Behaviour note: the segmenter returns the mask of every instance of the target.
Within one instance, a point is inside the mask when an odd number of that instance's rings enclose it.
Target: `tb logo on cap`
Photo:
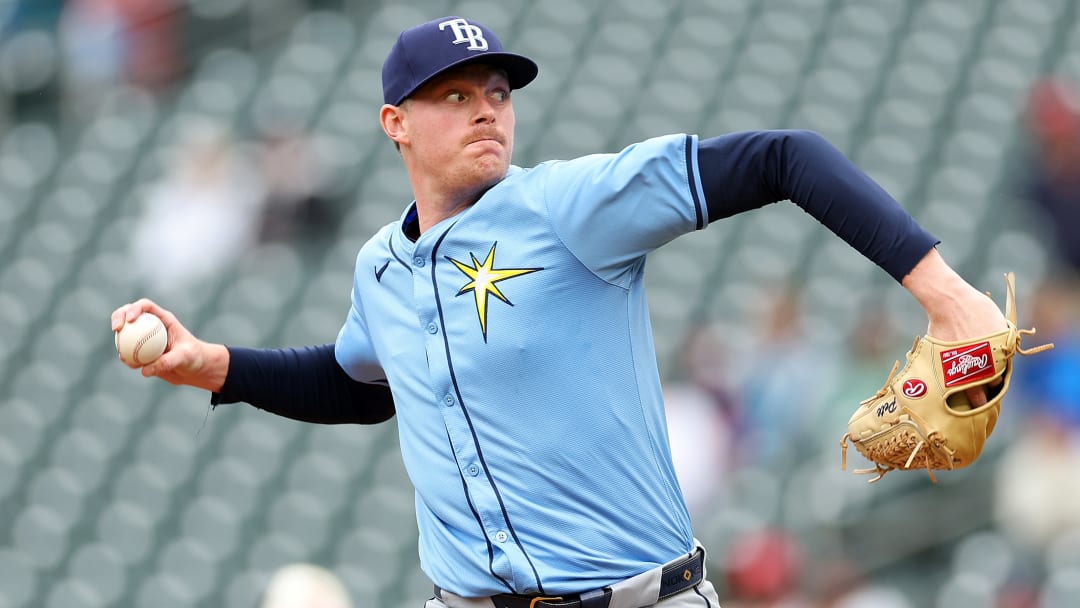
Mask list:
[[[467,50],[484,51],[488,49],[488,44],[480,28],[461,18],[457,18],[439,23],[439,31],[445,30],[449,26],[452,30],[455,37],[452,44],[459,44],[468,43]]]

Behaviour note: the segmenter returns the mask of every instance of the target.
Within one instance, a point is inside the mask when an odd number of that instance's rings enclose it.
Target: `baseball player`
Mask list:
[[[893,199],[824,139],[807,131],[757,131],[706,138],[681,133],[647,140],[620,151],[522,168],[511,164],[515,125],[511,94],[537,77],[535,62],[504,50],[494,32],[475,21],[450,15],[401,32],[385,60],[380,123],[407,167],[414,198],[400,216],[369,239],[357,255],[351,305],[335,343],[297,349],[249,349],[199,341],[167,310],[146,299],[124,305],[111,315],[114,329],[146,310],[162,316],[169,330],[170,349],[141,373],[213,391],[212,404],[242,401],[288,417],[309,421],[374,423],[398,415],[402,456],[415,490],[421,565],[436,587],[425,608],[566,608],[717,607],[718,595],[704,575],[704,550],[696,540],[671,461],[643,280],[646,255],[674,238],[746,210],[788,198],[900,282],[928,312],[930,333],[947,340],[999,330],[1006,323],[996,305],[950,269],[935,250],[936,242]]]

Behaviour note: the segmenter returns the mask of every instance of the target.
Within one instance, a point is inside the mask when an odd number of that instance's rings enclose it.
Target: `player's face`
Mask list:
[[[440,188],[462,192],[483,190],[503,179],[509,166],[513,145],[514,117],[508,80],[501,70],[481,64],[471,64],[451,71],[424,85],[404,105],[404,123],[407,140],[405,146],[423,175],[438,182]]]

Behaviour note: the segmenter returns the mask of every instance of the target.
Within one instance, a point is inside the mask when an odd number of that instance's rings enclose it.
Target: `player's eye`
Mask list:
[[[505,89],[497,89],[492,92],[491,96],[495,101],[500,102],[504,102],[508,100],[510,96],[510,92]]]
[[[447,94],[445,98],[448,102],[457,104],[465,101],[466,97],[462,93],[458,92],[452,92]]]

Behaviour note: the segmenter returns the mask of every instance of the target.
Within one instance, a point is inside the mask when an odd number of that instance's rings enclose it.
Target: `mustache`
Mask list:
[[[481,128],[472,132],[465,140],[465,144],[468,144],[487,139],[493,140],[502,145],[506,145],[506,137],[502,132],[496,129],[488,128]]]

